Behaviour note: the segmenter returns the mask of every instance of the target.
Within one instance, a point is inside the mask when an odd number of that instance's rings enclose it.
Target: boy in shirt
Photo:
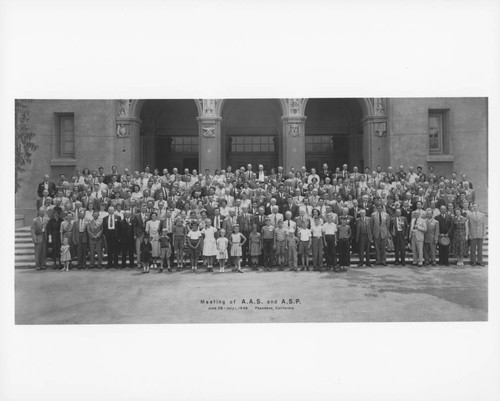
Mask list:
[[[351,236],[351,227],[347,224],[349,219],[345,218],[340,219],[341,224],[338,228],[338,247],[340,270],[343,271],[347,271],[347,267],[350,265],[350,261],[349,244]]]
[[[299,241],[300,239],[299,246],[299,255],[301,255],[301,262],[302,264],[301,271],[305,270],[309,271],[309,258],[308,254],[311,247],[311,238],[312,234],[310,229],[306,227],[299,228]]]
[[[274,249],[276,250],[276,254],[278,265],[278,270],[283,272],[284,268],[285,242],[287,231],[283,227],[283,221],[278,219],[278,225],[274,232]]]

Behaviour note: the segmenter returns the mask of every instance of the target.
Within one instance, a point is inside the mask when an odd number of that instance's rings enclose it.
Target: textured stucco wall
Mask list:
[[[404,165],[404,167],[422,165],[425,173],[429,166],[433,165],[437,174],[443,174],[449,177],[454,170],[459,174],[466,173],[473,184],[478,201],[485,207],[487,203],[488,169],[487,150],[488,143],[487,122],[487,98],[393,98],[388,101],[390,148],[390,163],[394,166]],[[454,157],[452,162],[446,162],[428,161],[428,117],[429,109],[449,109],[449,155]]]
[[[70,178],[76,168],[81,169],[85,167],[94,168],[102,166],[109,172],[116,157],[115,152],[116,135],[115,130],[116,104],[115,100],[33,100],[30,104],[30,128],[35,134],[34,142],[39,146],[33,155],[31,164],[27,165],[23,178],[22,187],[16,195],[16,213],[25,213],[25,223],[34,215],[37,197],[36,190],[39,183],[45,173],[49,174],[52,180],[57,181],[59,174],[65,173],[68,179]],[[75,125],[75,150],[76,166],[51,166],[51,160],[57,157],[54,147],[54,113],[66,113],[74,113]]]

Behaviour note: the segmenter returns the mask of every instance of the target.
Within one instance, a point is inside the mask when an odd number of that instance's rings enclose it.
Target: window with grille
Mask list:
[[[448,110],[429,110],[428,117],[429,153],[436,154],[441,154],[449,152],[448,135],[447,129],[448,125]]]
[[[54,123],[55,139],[55,150],[56,156],[63,158],[75,158],[75,134],[74,113],[55,113]]]
[[[230,146],[231,152],[276,152],[276,136],[232,136],[230,139]]]

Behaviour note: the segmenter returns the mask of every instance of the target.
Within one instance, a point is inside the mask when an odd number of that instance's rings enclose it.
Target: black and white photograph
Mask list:
[[[0,271],[0,400],[28,400],[336,400],[500,400],[500,276],[498,272],[498,188],[496,152],[500,127],[500,3],[494,0],[459,1],[275,0],[248,2],[237,0],[132,0],[70,1],[0,0],[0,116],[5,213],[1,224],[3,267]]]
[[[488,321],[487,98],[296,98],[280,99],[16,100],[16,145],[24,162],[29,152],[30,162],[19,166],[16,199],[16,324],[210,323],[424,321]]]

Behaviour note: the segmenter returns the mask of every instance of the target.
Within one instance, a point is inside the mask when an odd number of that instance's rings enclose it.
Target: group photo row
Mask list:
[[[51,267],[63,271],[92,268],[139,269],[146,273],[153,269],[159,273],[188,269],[224,272],[226,268],[239,272],[264,270],[319,271],[344,272],[350,267],[373,266],[416,266],[483,265],[483,241],[486,236],[486,215],[477,202],[473,184],[465,173],[454,172],[447,178],[430,166],[424,173],[422,166],[378,166],[374,169],[343,166],[332,169],[325,163],[315,168],[285,171],[282,166],[265,171],[263,165],[221,169],[200,173],[196,170],[158,169],[147,166],[141,171],[119,170],[115,165],[107,173],[104,168],[75,170],[71,177],[44,175],[37,189],[37,216],[31,224],[31,234],[35,249],[35,266],[37,270],[47,269],[47,259],[52,260]]]

